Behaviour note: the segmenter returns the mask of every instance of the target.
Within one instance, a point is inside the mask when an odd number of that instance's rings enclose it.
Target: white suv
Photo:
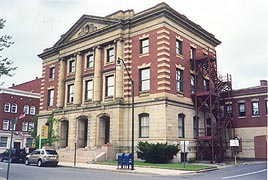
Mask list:
[[[31,164],[32,163],[36,164],[40,167],[44,165],[49,165],[57,166],[57,165],[59,161],[59,157],[58,153],[54,150],[38,149],[36,150],[33,151],[33,152],[26,156],[25,163],[27,165]]]

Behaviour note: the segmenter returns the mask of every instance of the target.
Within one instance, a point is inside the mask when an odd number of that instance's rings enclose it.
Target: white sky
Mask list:
[[[161,2],[165,2],[174,9],[180,13],[185,15],[191,20],[200,25],[209,32],[215,35],[222,43],[217,48],[218,72],[224,76],[228,73],[232,75],[234,89],[259,85],[259,80],[264,79],[268,79],[267,75],[268,63],[268,8],[266,0],[163,0],[1,0],[0,7],[0,17],[6,20],[4,29],[0,32],[0,36],[4,34],[11,35],[15,44],[1,52],[2,56],[14,61],[14,65],[18,67],[13,77],[1,76],[0,83],[4,81],[3,87],[7,87],[12,86],[12,83],[18,84],[35,79],[35,77],[41,77],[42,69],[42,61],[37,57],[45,48],[52,47],[67,30],[84,14],[99,16],[105,16],[119,10],[133,9],[137,13],[154,6]]]

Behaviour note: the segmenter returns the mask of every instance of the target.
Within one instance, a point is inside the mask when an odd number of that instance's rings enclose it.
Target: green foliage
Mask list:
[[[166,163],[173,159],[174,155],[175,157],[178,151],[179,151],[178,146],[179,145],[170,145],[166,143],[158,143],[154,144],[152,143],[148,143],[147,141],[145,142],[139,142],[137,146],[138,150],[139,149],[138,153],[140,156],[140,158],[145,160],[145,162],[150,163]]]
[[[0,78],[2,75],[13,76],[13,74],[11,74],[11,71],[13,71],[17,69],[17,67],[12,67],[13,61],[9,60],[7,59],[9,58],[3,58],[3,60],[1,54],[0,57]],[[3,29],[5,25],[4,25],[6,21],[4,20],[0,17],[0,51],[4,50],[4,48],[9,48],[10,46],[11,45],[15,43],[11,41],[10,41],[12,37],[8,35],[1,35],[1,29]]]

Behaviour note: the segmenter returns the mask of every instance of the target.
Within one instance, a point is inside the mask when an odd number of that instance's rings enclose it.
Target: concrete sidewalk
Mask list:
[[[167,169],[143,167],[139,167],[135,166],[133,170],[125,168],[121,169],[122,168],[117,168],[117,166],[113,165],[106,165],[96,164],[80,163],[76,163],[76,166],[74,166],[74,163],[68,162],[59,162],[59,166],[71,167],[76,168],[86,168],[96,170],[108,171],[113,172],[132,173],[144,174],[163,175],[170,176],[174,176],[178,175],[187,174],[196,173],[196,171],[189,171],[179,170]],[[214,170],[219,169],[214,167],[210,169],[207,170]]]

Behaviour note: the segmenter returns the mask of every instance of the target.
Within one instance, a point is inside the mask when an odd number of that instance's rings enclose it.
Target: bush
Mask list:
[[[171,160],[173,159],[174,155],[176,155],[179,150],[177,145],[169,145],[166,143],[156,143],[158,144],[148,143],[147,141],[145,142],[139,142],[137,146],[137,148],[140,150],[136,153],[138,153],[139,157],[149,163],[167,163]]]

